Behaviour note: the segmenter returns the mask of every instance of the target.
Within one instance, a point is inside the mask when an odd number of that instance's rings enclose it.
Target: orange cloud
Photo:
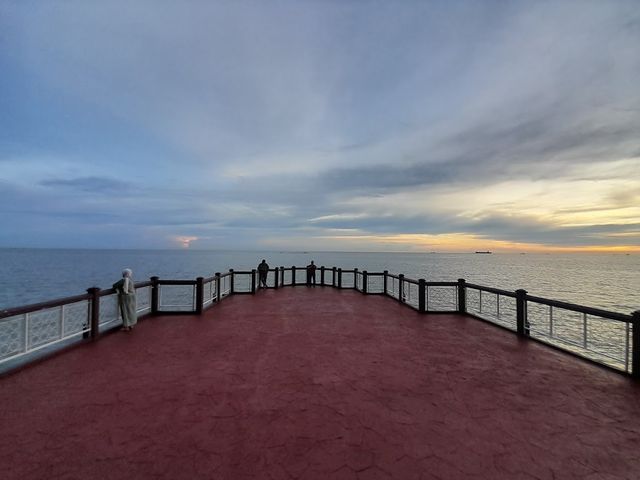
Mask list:
[[[190,243],[199,239],[199,237],[195,236],[178,236],[174,238],[174,241],[179,243],[182,247],[186,249],[190,247]]]
[[[551,246],[533,243],[513,242],[485,238],[468,234],[442,234],[438,235],[422,234],[398,234],[381,236],[367,235],[339,235],[328,237],[328,239],[334,239],[340,243],[355,244],[365,243],[372,246],[397,246],[399,250],[456,252],[467,251],[488,250],[500,252],[596,252],[604,253],[610,252],[631,253],[640,253],[640,245],[618,245],[614,246],[604,245],[576,246]]]

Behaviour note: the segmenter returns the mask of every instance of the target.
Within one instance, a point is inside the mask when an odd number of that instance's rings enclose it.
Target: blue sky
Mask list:
[[[395,251],[544,250],[640,250],[640,4],[636,1],[517,2],[357,1],[153,1],[0,1],[0,246],[39,247],[151,248],[169,247]]]

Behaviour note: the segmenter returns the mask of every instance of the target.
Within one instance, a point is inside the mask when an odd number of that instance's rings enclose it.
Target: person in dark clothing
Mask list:
[[[258,287],[260,288],[262,287],[267,288],[267,277],[269,269],[269,265],[266,262],[264,258],[260,264],[259,264],[257,268],[259,277],[259,283]]]
[[[315,278],[316,267],[313,260],[306,268],[307,274],[307,285],[310,286],[311,284],[316,285],[316,276]]]

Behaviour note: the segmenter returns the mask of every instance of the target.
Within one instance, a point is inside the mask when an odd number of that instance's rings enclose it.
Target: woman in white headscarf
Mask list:
[[[118,302],[123,321],[123,330],[130,331],[137,322],[136,304],[135,287],[132,276],[132,270],[127,268],[123,270],[122,274],[123,278],[114,284],[113,287],[118,293]]]

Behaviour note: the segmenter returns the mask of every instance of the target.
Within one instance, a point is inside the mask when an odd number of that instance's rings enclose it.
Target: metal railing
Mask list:
[[[216,302],[218,293],[217,292],[217,288],[218,278],[215,276],[203,279],[202,284],[202,308],[205,309],[210,307]]]
[[[470,284],[466,284],[466,302],[467,312],[488,321],[504,327],[515,332],[517,331],[516,304],[516,294],[514,292]]]
[[[99,333],[121,325],[122,321],[119,312],[116,293],[113,289],[103,290],[91,287],[86,294],[68,297],[46,302],[0,311],[0,365],[46,351],[53,351],[58,347],[65,346],[83,338],[97,337]],[[151,313],[151,282],[140,282],[136,285],[136,308],[138,315],[143,316]]]
[[[316,284],[341,289],[353,289],[367,295],[385,295],[420,313],[462,313],[489,322],[516,333],[520,337],[532,339],[619,371],[640,378],[640,311],[627,315],[529,295],[523,290],[510,291],[468,283],[463,278],[455,282],[427,282],[389,273],[321,266],[316,271]],[[91,288],[85,294],[8,310],[0,311],[0,364],[84,338],[96,339],[100,334],[121,324],[116,291]],[[136,284],[137,311],[139,316],[162,314],[199,314],[233,294],[253,294],[259,288],[257,270],[231,271],[193,280],[161,280],[157,277]],[[290,266],[270,269],[267,276],[267,288],[307,285],[307,272],[305,267]]]
[[[634,339],[634,326],[640,325],[640,311],[629,315],[528,295],[523,289],[514,292],[477,285],[465,283],[466,313],[498,325],[514,332],[523,337],[530,338],[614,369],[640,377],[640,338]],[[636,358],[634,369],[634,354]]]
[[[543,342],[568,350],[578,355],[587,357],[620,370],[630,373],[632,360],[631,341],[633,330],[632,316],[619,314],[548,299],[526,295],[527,327],[528,335]]]
[[[61,343],[76,337],[81,337],[90,330],[90,294],[85,294],[16,309],[8,310],[0,321],[0,364]]]

